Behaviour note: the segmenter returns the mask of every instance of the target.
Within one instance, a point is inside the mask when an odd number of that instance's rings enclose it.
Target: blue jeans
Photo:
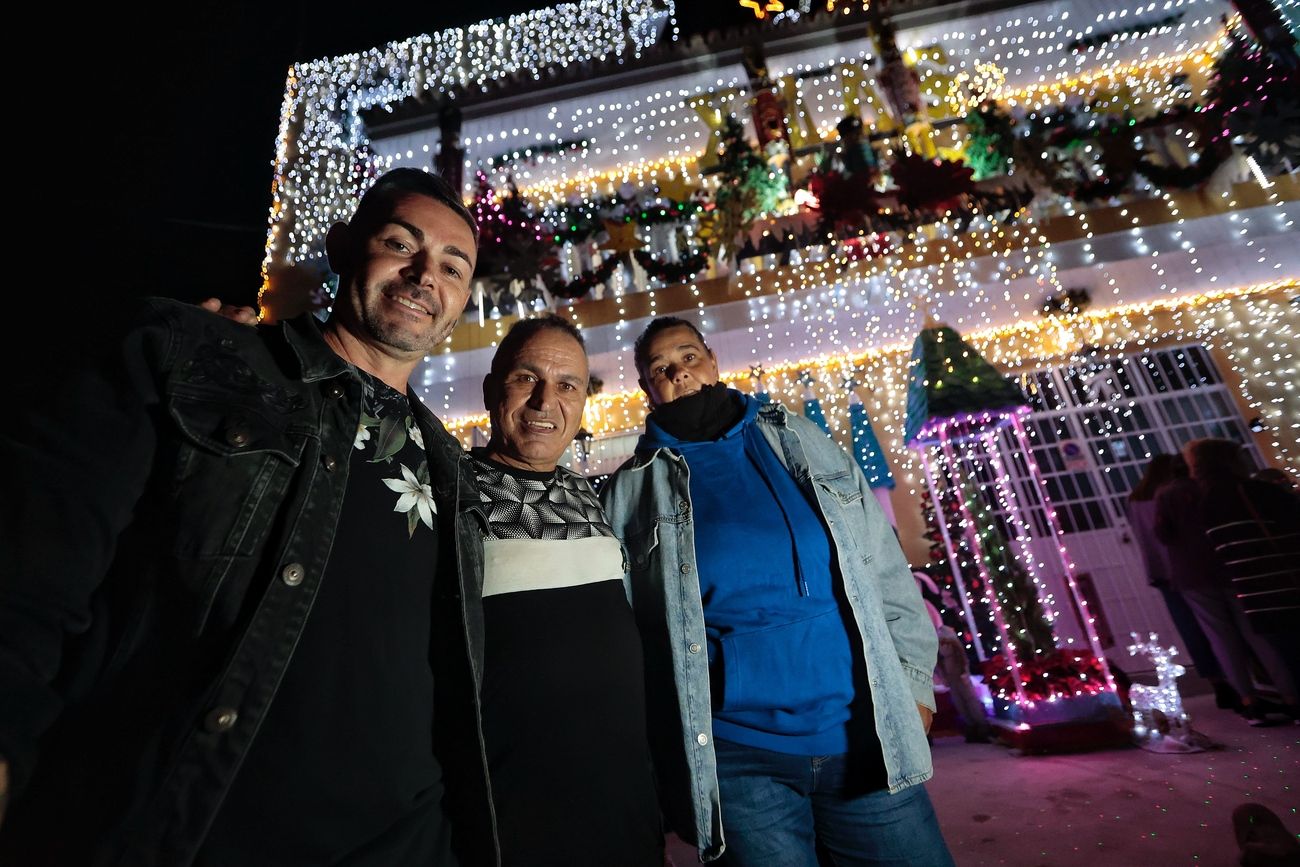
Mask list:
[[[953,867],[953,860],[943,839],[930,801],[923,785],[912,786],[892,795],[882,788],[860,794],[860,782],[851,778],[849,755],[807,757],[782,754],[715,739],[722,823],[727,848],[718,863],[727,867],[817,867],[827,865],[922,867]]]

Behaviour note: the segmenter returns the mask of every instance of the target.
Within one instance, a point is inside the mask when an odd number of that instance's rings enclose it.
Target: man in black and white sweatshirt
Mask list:
[[[484,734],[504,865],[612,865],[659,867],[663,862],[663,840],[646,732],[641,644],[623,585],[625,563],[621,546],[606,522],[598,499],[585,478],[556,464],[580,428],[590,374],[582,335],[565,320],[553,316],[519,321],[501,342],[484,383],[484,397],[491,421],[490,442],[470,455],[488,528],[484,544],[485,663],[482,696]]]

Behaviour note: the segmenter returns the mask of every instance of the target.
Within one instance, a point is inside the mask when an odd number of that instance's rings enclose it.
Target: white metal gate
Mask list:
[[[1177,452],[1187,441],[1202,437],[1225,437],[1242,443],[1255,467],[1263,464],[1249,431],[1207,349],[1193,344],[1109,358],[1098,358],[1027,375],[1022,380],[1033,410],[1026,421],[1032,451],[1041,470],[1078,575],[1087,574],[1093,589],[1091,601],[1103,641],[1126,647],[1130,632],[1157,632],[1163,641],[1181,644],[1160,594],[1146,584],[1136,543],[1131,538],[1124,510],[1127,497],[1153,454]],[[1057,633],[1071,634],[1070,624],[1060,622]],[[1008,464],[1014,474],[1020,470],[1020,461]],[[1017,484],[1025,487],[1030,480],[1021,474]],[[1119,661],[1124,657],[1122,650],[1112,655]]]

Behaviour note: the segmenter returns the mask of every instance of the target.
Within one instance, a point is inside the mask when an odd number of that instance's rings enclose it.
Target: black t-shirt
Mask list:
[[[434,681],[430,653],[434,577],[438,551],[437,520],[422,437],[405,396],[365,375],[366,409],[351,454],[348,483],[326,572],[300,640],[277,694],[223,805],[197,862],[202,867],[245,867],[249,865],[451,865],[448,824],[442,811],[443,773],[433,751]]]
[[[641,645],[622,581],[622,552],[587,481],[560,468],[551,473],[531,473],[492,463],[476,452],[474,469],[493,536],[485,542],[484,604],[486,644],[482,717],[505,867],[561,865],[568,867],[660,867],[663,862],[663,839],[647,738]]]

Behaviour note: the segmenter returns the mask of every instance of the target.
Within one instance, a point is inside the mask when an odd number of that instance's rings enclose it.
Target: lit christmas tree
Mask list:
[[[963,159],[974,171],[975,181],[1006,174],[1011,165],[1013,154],[1013,121],[1009,112],[995,102],[989,101],[979,105],[964,118],[968,133],[967,142],[963,152]]]
[[[788,183],[784,172],[773,169],[745,138],[743,126],[739,120],[729,115],[725,120],[721,138],[722,146],[719,165],[720,175],[719,187],[714,196],[717,225],[714,241],[718,249],[729,249],[739,234],[748,230],[758,216],[774,211],[782,200],[788,197]]]
[[[922,330],[913,347],[906,419],[906,441],[920,451],[931,502],[943,504],[947,520],[934,522],[945,544],[953,588],[959,590],[967,634],[978,640],[985,655],[984,676],[994,698],[994,713],[1009,742],[1030,750],[1068,744],[1074,747],[1118,743],[1126,734],[1123,714],[1085,603],[1075,583],[1073,569],[1021,420],[1028,407],[1022,392],[950,328],[942,325]],[[1051,585],[1061,586],[1085,636],[1080,644],[1056,634],[1059,617]],[[1060,570],[1048,566],[1042,550],[1054,551]],[[979,589],[983,589],[983,609],[974,604]],[[984,628],[990,614],[996,633]]]
[[[905,438],[908,443],[916,441],[923,430],[934,422],[1023,406],[1027,401],[1018,386],[1005,378],[977,352],[964,342],[955,330],[945,325],[923,330],[914,344],[911,362],[907,406]]]
[[[961,514],[959,505],[953,497],[943,497],[943,524],[931,493],[927,488],[921,492],[923,516],[926,524],[925,538],[929,546],[928,562],[921,568],[939,587],[939,597],[932,601],[945,624],[953,629],[965,648],[972,672],[981,670],[989,655],[986,649],[998,647],[997,628],[985,596],[983,581],[975,565],[975,556],[960,528]]]
[[[1028,659],[1055,651],[1055,639],[1032,579],[1011,548],[992,509],[979,495],[969,478],[963,478],[957,490],[962,499],[961,510],[972,519],[979,552],[988,575],[987,588],[994,596],[1017,659]]]

